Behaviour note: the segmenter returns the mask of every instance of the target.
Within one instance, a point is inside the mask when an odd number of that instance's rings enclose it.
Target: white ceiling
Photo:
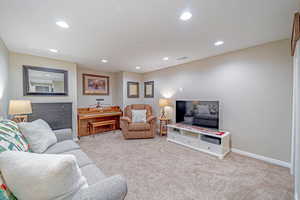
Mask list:
[[[81,66],[106,71],[127,71],[146,72],[223,53],[264,43],[271,41],[289,38],[291,31],[293,14],[299,7],[298,0],[84,0],[0,0],[0,36],[11,51],[19,52],[77,62]],[[188,9],[193,15],[191,20],[184,22],[179,20],[180,13]],[[59,20],[64,20],[70,25],[70,29],[63,29],[54,24]],[[213,43],[218,40],[224,40],[225,44],[216,48]],[[186,60],[176,61],[176,57],[188,56]],[[59,49],[58,53],[48,52],[52,49]],[[100,63],[103,58],[107,59],[109,63]],[[170,57],[169,61],[161,60],[165,56]],[[142,70],[136,70],[135,66],[141,66]]]

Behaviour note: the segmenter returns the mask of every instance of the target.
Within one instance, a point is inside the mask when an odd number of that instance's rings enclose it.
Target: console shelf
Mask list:
[[[216,156],[222,160],[226,155],[226,154],[230,152],[230,133],[226,131],[218,131],[207,129],[196,128],[192,126],[179,124],[175,124],[171,125],[168,125],[168,135],[167,140],[196,150],[210,154]],[[218,133],[222,132],[222,134]]]

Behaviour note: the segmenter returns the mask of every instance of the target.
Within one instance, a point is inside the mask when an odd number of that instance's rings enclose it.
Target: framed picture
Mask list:
[[[291,43],[291,51],[293,57],[294,55],[297,41],[300,39],[300,13],[296,12],[298,13],[295,13],[294,18],[292,34]]]
[[[144,97],[147,98],[154,98],[154,81],[147,81],[149,82],[144,82]]]
[[[127,82],[127,97],[130,98],[139,98],[139,82]]]
[[[109,95],[109,77],[107,76],[98,75],[88,74],[83,74],[83,95]]]

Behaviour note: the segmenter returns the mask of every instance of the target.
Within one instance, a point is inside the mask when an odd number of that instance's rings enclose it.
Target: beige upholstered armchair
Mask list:
[[[157,118],[152,115],[152,109],[150,105],[142,104],[135,104],[127,106],[126,107],[124,111],[124,117],[121,118],[120,123],[120,124],[124,138],[127,139],[148,138],[154,138],[156,133],[156,119]],[[146,123],[133,123],[132,120],[132,110],[147,110],[146,114],[147,118]]]

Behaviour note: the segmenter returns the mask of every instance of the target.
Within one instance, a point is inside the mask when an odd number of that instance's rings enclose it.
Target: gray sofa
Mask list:
[[[74,196],[72,200],[124,200],[127,193],[127,185],[126,181],[123,177],[119,175],[108,177],[105,176],[102,172],[86,154],[81,150],[79,145],[72,140],[72,133],[71,129],[63,129],[54,131],[59,142],[49,148],[43,153],[48,154],[71,154],[75,156],[83,175],[87,180],[89,187],[81,190]]]

